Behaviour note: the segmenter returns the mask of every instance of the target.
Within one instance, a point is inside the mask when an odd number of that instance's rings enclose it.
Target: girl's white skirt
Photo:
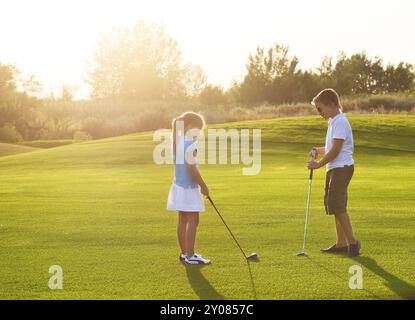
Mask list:
[[[173,183],[170,189],[167,205],[167,210],[172,211],[197,212],[204,212],[205,210],[204,202],[202,194],[200,192],[199,188],[184,188]]]

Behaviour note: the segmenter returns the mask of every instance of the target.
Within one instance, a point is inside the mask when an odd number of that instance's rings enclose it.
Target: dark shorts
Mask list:
[[[333,169],[327,172],[326,175],[325,193],[324,200],[325,209],[327,214],[333,215],[345,213],[347,212],[347,189],[354,172],[354,165]]]

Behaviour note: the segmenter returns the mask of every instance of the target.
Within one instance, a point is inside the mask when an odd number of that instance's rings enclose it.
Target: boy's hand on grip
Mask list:
[[[316,159],[318,154],[318,153],[316,148],[312,148],[309,154],[312,159]]]

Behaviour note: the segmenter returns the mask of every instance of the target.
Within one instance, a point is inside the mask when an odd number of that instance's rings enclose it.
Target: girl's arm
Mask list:
[[[194,178],[201,188],[201,193],[206,196],[209,196],[209,192],[208,188],[201,175],[196,165],[194,164],[189,164],[188,167],[189,172],[193,178]]]

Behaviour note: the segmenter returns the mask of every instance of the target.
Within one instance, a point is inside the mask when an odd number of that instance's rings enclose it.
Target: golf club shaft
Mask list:
[[[216,207],[213,201],[210,197],[211,196],[207,196],[207,198],[212,205],[215,210],[219,216],[229,232],[240,250],[246,260],[247,257],[241,246],[239,244],[236,238],[233,234],[232,232],[226,223],[224,219]]]
[[[313,170],[309,170],[311,171],[310,176],[308,191],[307,204],[306,212],[306,216],[304,232],[303,244],[302,248],[302,252],[305,252],[305,248],[307,235],[307,230],[309,214],[310,200],[311,193],[312,179],[312,174]]]
[[[313,169],[310,169],[309,181],[308,192],[307,202],[306,213],[306,217],[305,224],[303,241],[302,252],[305,252],[306,241],[307,237],[307,230],[309,214],[310,200],[311,195],[311,191],[313,175]],[[315,160],[317,156],[317,153],[314,149],[311,154],[311,159],[314,160]]]

